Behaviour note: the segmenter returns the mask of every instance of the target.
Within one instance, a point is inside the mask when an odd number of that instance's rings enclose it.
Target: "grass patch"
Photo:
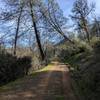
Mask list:
[[[65,100],[64,96],[57,96],[55,100]]]
[[[39,72],[49,71],[49,70],[52,66],[53,65],[49,65],[39,70],[35,71],[34,71],[32,75],[34,75],[38,73]]]
[[[23,81],[22,80],[26,77],[22,78],[21,78],[11,82],[7,84],[0,87],[0,92],[5,92],[10,90],[14,88],[13,87],[17,86],[17,85],[22,83]]]
[[[49,71],[49,70],[52,66],[50,63],[49,65],[39,70],[33,72],[30,76],[34,77],[40,73],[41,72],[45,72]]]

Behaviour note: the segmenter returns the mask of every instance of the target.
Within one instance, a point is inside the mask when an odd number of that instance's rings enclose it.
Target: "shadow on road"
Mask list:
[[[69,83],[70,82],[64,83],[65,82],[66,82],[63,75],[65,75],[65,72],[67,76],[68,74],[69,74],[67,70],[66,72],[63,66],[61,67],[62,66],[57,66],[52,70],[48,71],[44,71],[35,73],[35,76],[34,74],[29,76],[28,77],[23,79],[15,84],[16,85],[12,85],[10,86],[9,84],[9,88],[8,91],[2,92],[0,94],[0,100],[66,100],[65,98],[66,96],[64,88],[66,89],[65,84],[68,88],[69,87],[67,92],[71,92],[70,90]],[[71,100],[76,100],[74,99],[68,99]],[[69,79],[65,79],[68,81],[69,81]],[[66,75],[65,77],[68,78]],[[69,97],[69,93],[68,94]]]

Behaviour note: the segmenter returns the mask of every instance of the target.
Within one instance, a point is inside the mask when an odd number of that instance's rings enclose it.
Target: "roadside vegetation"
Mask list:
[[[68,49],[67,47],[67,51],[69,51],[70,55],[69,54],[65,56],[60,55],[62,59],[61,58],[62,63],[64,61],[65,63],[70,65],[69,67],[71,75],[73,82],[72,84],[74,88],[77,93],[78,97],[80,94],[83,99],[84,100],[99,100],[100,96],[100,68],[99,69],[100,63],[100,39],[98,38],[94,38],[96,39],[91,40],[91,43],[90,44],[86,44],[86,42],[82,42],[78,40],[79,44],[78,43],[77,47],[70,48]],[[63,53],[64,53],[63,49],[62,52]],[[65,44],[60,45],[62,46]]]

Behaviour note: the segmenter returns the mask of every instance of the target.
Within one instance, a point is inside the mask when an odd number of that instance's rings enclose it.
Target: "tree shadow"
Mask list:
[[[30,75],[26,78],[22,80],[21,80],[20,84],[19,82],[15,85],[13,86],[12,84],[10,87],[11,89],[7,92],[2,93],[4,92],[2,92],[0,96],[1,98],[1,100],[7,100],[5,99],[14,100],[61,100],[59,99],[64,97],[63,87],[62,84],[63,84],[62,79],[62,71],[47,71],[49,72],[44,71],[42,72],[38,72],[32,75]],[[60,99],[63,100],[65,99]]]

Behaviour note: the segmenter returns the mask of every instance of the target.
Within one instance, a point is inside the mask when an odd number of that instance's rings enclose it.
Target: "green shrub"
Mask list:
[[[100,40],[96,40],[98,41],[95,41],[92,45],[94,49],[94,52],[98,54],[100,54]]]

